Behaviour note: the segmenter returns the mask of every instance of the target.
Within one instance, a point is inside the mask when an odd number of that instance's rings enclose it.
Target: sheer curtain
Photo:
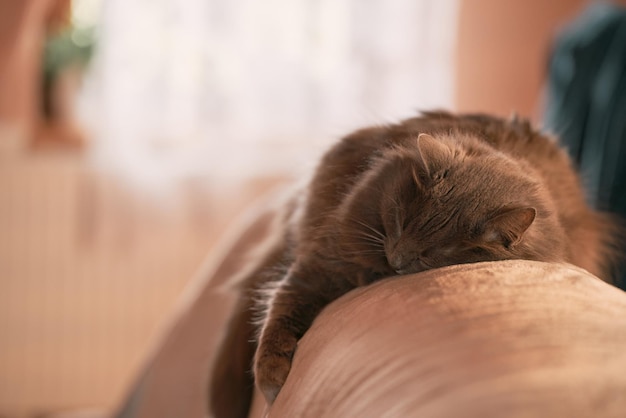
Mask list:
[[[458,0],[227,0],[103,0],[99,42],[82,100],[87,120],[95,134],[94,155],[98,161],[112,165],[116,171],[152,181],[201,174],[226,179],[242,178],[264,174],[294,173],[313,162],[320,151],[338,137],[359,126],[394,121],[413,114],[419,109],[452,106],[452,64]]]

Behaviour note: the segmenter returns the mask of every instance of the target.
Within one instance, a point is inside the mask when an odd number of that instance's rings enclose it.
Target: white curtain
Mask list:
[[[85,116],[96,136],[94,153],[98,161],[112,164],[116,171],[153,180],[200,174],[226,179],[297,171],[312,164],[322,148],[356,127],[398,120],[421,109],[452,106],[453,56],[458,0],[103,0],[98,49],[87,78],[82,100]]]

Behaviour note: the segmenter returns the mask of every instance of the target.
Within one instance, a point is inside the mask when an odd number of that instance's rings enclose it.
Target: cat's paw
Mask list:
[[[296,347],[297,339],[291,336],[282,336],[282,338],[275,338],[269,339],[270,343],[264,342],[263,337],[255,355],[254,370],[255,380],[257,386],[263,394],[269,406],[273,403],[285,382],[290,370],[292,357]]]
[[[291,360],[284,357],[274,356],[272,357],[267,357],[264,361],[258,362],[255,366],[255,378],[257,386],[263,394],[269,406],[273,403],[285,382],[291,367]]]

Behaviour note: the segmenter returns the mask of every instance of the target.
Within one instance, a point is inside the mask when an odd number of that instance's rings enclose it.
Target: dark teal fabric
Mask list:
[[[576,20],[563,30],[556,39],[549,63],[545,124],[547,129],[559,136],[582,172],[590,202],[597,207],[621,216],[622,220],[626,220],[626,9],[606,3],[594,3]],[[626,288],[626,263],[621,264],[619,286]]]

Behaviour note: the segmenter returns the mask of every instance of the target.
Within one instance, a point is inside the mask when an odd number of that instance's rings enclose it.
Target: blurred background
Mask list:
[[[421,109],[444,108],[459,111],[482,111],[507,116],[515,112],[560,133],[565,131],[574,156],[589,175],[593,203],[618,211],[624,209],[624,176],[620,177],[626,92],[623,6],[578,0],[265,0],[1,0],[0,5],[0,417],[39,417],[73,407],[114,411],[135,378],[169,311],[216,241],[257,197],[311,169],[320,153],[337,138],[360,126],[397,121]],[[596,54],[583,61],[595,69],[614,55],[602,79],[614,81],[600,86],[601,93],[572,93],[572,85],[581,85],[578,61],[586,47]],[[581,150],[590,126],[596,126],[610,139],[590,157]],[[600,38],[580,34],[587,26],[600,26]],[[573,106],[587,99],[599,108]],[[607,106],[622,117],[608,120]],[[595,86],[589,70],[583,74]]]

